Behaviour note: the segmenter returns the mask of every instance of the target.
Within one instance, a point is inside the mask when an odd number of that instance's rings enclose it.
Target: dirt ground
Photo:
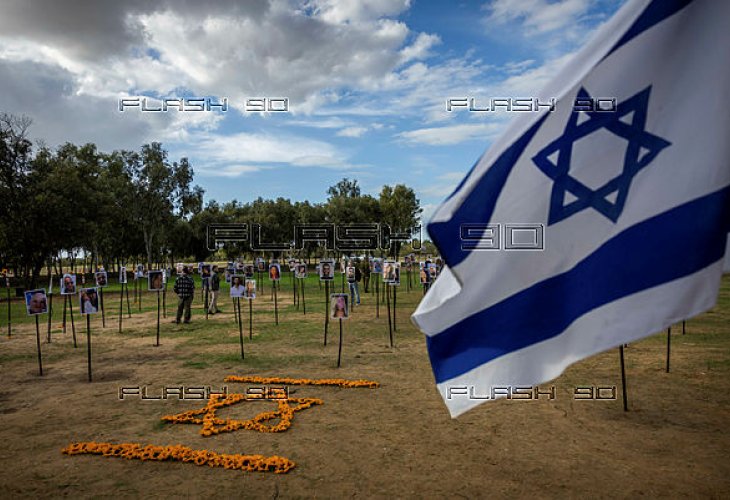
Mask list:
[[[363,294],[363,303],[344,324],[342,368],[336,368],[339,330],[330,323],[327,347],[323,345],[324,294],[313,279],[308,284],[305,315],[293,305],[287,278],[279,295],[280,324],[275,326],[269,284],[253,304],[253,341],[248,338],[248,303],[243,304],[245,360],[240,359],[239,333],[228,297],[220,300],[224,313],[205,319],[198,295],[192,325],[173,325],[168,317],[161,321],[161,346],[155,347],[156,296],[145,294],[143,310],[123,317],[123,333],[118,333],[117,307],[108,307],[106,329],[97,315],[92,320],[93,382],[88,383],[85,320],[76,316],[78,349],[73,347],[71,329],[61,334],[60,314],[54,313],[51,344],[47,344],[45,322],[41,323],[44,376],[38,376],[34,323],[15,326],[12,338],[0,338],[0,364],[4,378],[0,391],[0,488],[3,497],[121,497],[284,498],[691,497],[729,498],[730,492],[730,278],[725,277],[719,307],[687,322],[684,336],[680,324],[672,328],[671,372],[665,373],[666,331],[626,348],[630,412],[622,411],[618,350],[612,350],[580,362],[541,389],[556,386],[555,400],[489,402],[452,421],[436,390],[422,336],[407,319],[421,298],[420,290],[398,289],[395,348],[389,346],[386,303],[376,319],[375,294]],[[160,417],[204,406],[200,400],[119,398],[120,387],[147,386],[150,395],[159,394],[163,386],[227,386],[230,393],[258,385],[223,382],[227,375],[247,375],[378,380],[378,389],[291,386],[292,397],[320,397],[325,403],[296,413],[291,428],[278,434],[245,430],[206,437],[199,435],[200,426],[163,423]],[[89,455],[65,456],[60,449],[75,441],[180,445],[226,453],[280,455],[296,462],[296,468],[286,474],[235,471],[175,462],[145,462]],[[572,396],[577,386],[617,387],[616,400],[578,401]],[[221,417],[245,419],[277,405],[263,401],[236,405],[219,411]]]

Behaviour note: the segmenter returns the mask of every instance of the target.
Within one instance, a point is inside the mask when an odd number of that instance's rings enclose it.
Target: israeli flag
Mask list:
[[[427,229],[448,265],[422,301],[411,319],[427,336],[427,346],[437,385],[453,418],[496,396],[494,387],[534,386],[559,376],[569,365],[589,356],[651,334],[712,307],[716,301],[730,226],[730,113],[725,101],[730,91],[730,2],[713,0],[638,0],[627,3],[594,37],[539,95],[542,103],[555,96],[556,110],[520,116],[480,159],[450,197],[438,209]]]

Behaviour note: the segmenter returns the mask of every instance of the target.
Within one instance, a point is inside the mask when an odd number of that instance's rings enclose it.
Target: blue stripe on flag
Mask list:
[[[428,350],[437,383],[446,381],[508,353],[559,335],[576,319],[594,309],[631,294],[695,273],[722,258],[730,225],[730,186],[713,193],[684,204],[632,226],[610,240],[570,270],[545,280],[461,321],[438,334],[427,338]]]
[[[428,225],[428,232],[446,262],[450,267],[454,267],[468,256],[469,252],[461,249],[460,228],[460,222],[481,223],[489,223],[499,195],[514,166],[521,156],[525,148],[532,139],[549,114],[545,114],[529,129],[505,151],[500,156],[477,182],[469,194],[455,212],[449,221],[443,222],[433,222]]]
[[[695,0],[653,0],[646,8],[624,35],[608,53],[603,59],[631,40],[650,28],[684,8]]]

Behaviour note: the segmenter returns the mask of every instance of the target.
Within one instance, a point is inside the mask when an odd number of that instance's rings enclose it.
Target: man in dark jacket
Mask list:
[[[210,278],[210,285],[211,299],[209,307],[209,314],[213,314],[217,313],[222,312],[217,306],[217,300],[219,295],[220,287],[220,276],[218,272],[218,266],[213,264],[212,269],[212,274]]]
[[[174,291],[178,296],[179,300],[175,323],[179,324],[184,311],[184,323],[190,323],[191,319],[191,306],[194,294],[194,282],[190,275],[190,270],[186,265],[183,269],[182,275],[177,278],[174,287]]]

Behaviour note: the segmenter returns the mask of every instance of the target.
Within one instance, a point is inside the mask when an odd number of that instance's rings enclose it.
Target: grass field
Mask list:
[[[133,303],[130,319],[124,302],[123,331],[118,333],[119,288],[106,288],[106,329],[99,314],[91,319],[93,382],[87,382],[86,320],[75,315],[77,349],[73,346],[71,326],[62,334],[60,302],[55,302],[51,326],[51,343],[47,343],[47,316],[40,317],[44,377],[38,375],[34,319],[26,317],[22,301],[12,302],[12,337],[6,337],[4,302],[0,304],[0,364],[4,376],[0,394],[0,421],[4,452],[0,456],[0,485],[6,497],[194,497],[297,498],[582,497],[728,497],[730,486],[730,276],[724,277],[718,306],[686,323],[686,335],[677,324],[672,329],[671,373],[665,373],[666,331],[629,346],[626,351],[630,412],[622,410],[618,350],[613,350],[585,359],[542,388],[556,386],[556,399],[532,401],[502,400],[485,404],[452,421],[433,382],[423,337],[408,320],[423,295],[418,287],[409,292],[404,282],[398,289],[395,346],[391,348],[385,302],[376,317],[376,294],[362,292],[362,304],[343,325],[342,367],[337,367],[339,325],[330,322],[327,346],[323,345],[326,296],[313,275],[306,281],[306,314],[294,305],[289,275],[284,274],[279,295],[279,325],[275,324],[270,282],[265,279],[253,306],[253,339],[249,340],[248,303],[242,301],[245,359],[240,358],[239,332],[226,286],[220,302],[223,313],[206,318],[197,292],[191,325],[171,324],[175,299],[168,295],[167,318],[161,318],[160,346],[155,346],[157,296],[144,291],[141,310]],[[243,430],[205,437],[199,434],[201,426],[164,423],[160,417],[203,407],[204,402],[178,399],[142,400],[137,397],[118,398],[121,387],[147,387],[149,395],[159,394],[165,386],[228,388],[231,393],[259,386],[223,381],[229,375],[364,379],[381,382],[378,389],[290,386],[291,397],[320,398],[324,403],[294,414],[291,428],[278,434]],[[65,456],[60,449],[75,441],[176,445],[222,453],[280,455],[297,463],[287,475],[236,471],[172,462],[146,462],[88,455]],[[277,406],[272,400],[235,405],[217,411],[221,418],[247,419]],[[573,396],[576,387],[616,387],[618,400],[578,401]]]

